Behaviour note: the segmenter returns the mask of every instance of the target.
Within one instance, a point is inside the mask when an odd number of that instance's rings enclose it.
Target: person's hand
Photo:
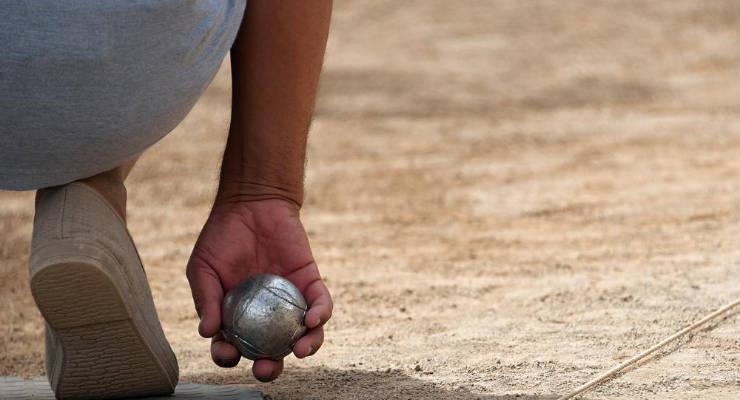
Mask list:
[[[311,252],[306,234],[299,218],[299,207],[290,201],[279,199],[262,199],[250,201],[217,201],[196,243],[187,266],[187,274],[200,322],[198,330],[201,336],[212,338],[211,355],[214,362],[221,367],[233,367],[240,361],[240,354],[236,348],[224,340],[221,331],[221,301],[226,292],[248,276],[259,273],[269,273],[282,276],[291,281],[302,293],[309,307],[304,320],[309,331],[294,345],[293,352],[298,359],[310,356],[318,350],[324,339],[323,325],[331,316],[333,304],[329,292],[322,280]],[[284,362],[262,359],[254,362],[252,370],[255,377],[262,381],[274,380],[282,371]]]

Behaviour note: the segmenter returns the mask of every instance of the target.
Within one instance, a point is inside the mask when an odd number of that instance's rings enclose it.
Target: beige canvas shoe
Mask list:
[[[122,219],[98,193],[80,182],[41,190],[37,194],[30,264],[31,290],[37,305],[47,323],[45,367],[50,384],[58,399],[100,399],[156,395],[173,393],[178,380],[178,368],[175,356],[163,333],[154,305],[149,285],[135,246]]]

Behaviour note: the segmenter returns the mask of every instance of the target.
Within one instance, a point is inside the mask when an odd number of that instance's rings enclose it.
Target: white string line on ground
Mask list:
[[[651,354],[679,338],[696,329],[713,319],[725,313],[740,304],[740,297],[734,301],[718,309],[700,320],[665,339],[652,347],[607,371],[596,378],[584,384],[572,392],[559,398],[558,400],[566,400],[571,399],[585,392],[615,375],[626,368],[636,363]]]

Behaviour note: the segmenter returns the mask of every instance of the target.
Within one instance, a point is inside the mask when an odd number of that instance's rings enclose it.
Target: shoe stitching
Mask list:
[[[67,188],[65,186],[64,190],[62,202],[60,221],[60,238],[63,239],[65,238],[64,233],[64,222],[65,218],[64,217],[66,209],[67,196],[68,192]]]

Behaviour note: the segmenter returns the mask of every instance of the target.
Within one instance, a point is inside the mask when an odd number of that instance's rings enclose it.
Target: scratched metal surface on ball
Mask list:
[[[222,330],[227,340],[236,346],[244,357],[253,360],[262,358],[281,359],[290,353],[294,344],[305,332],[304,319],[307,308],[304,298],[295,286],[287,280],[276,275],[262,274],[253,276],[234,287],[225,295],[222,305]]]

